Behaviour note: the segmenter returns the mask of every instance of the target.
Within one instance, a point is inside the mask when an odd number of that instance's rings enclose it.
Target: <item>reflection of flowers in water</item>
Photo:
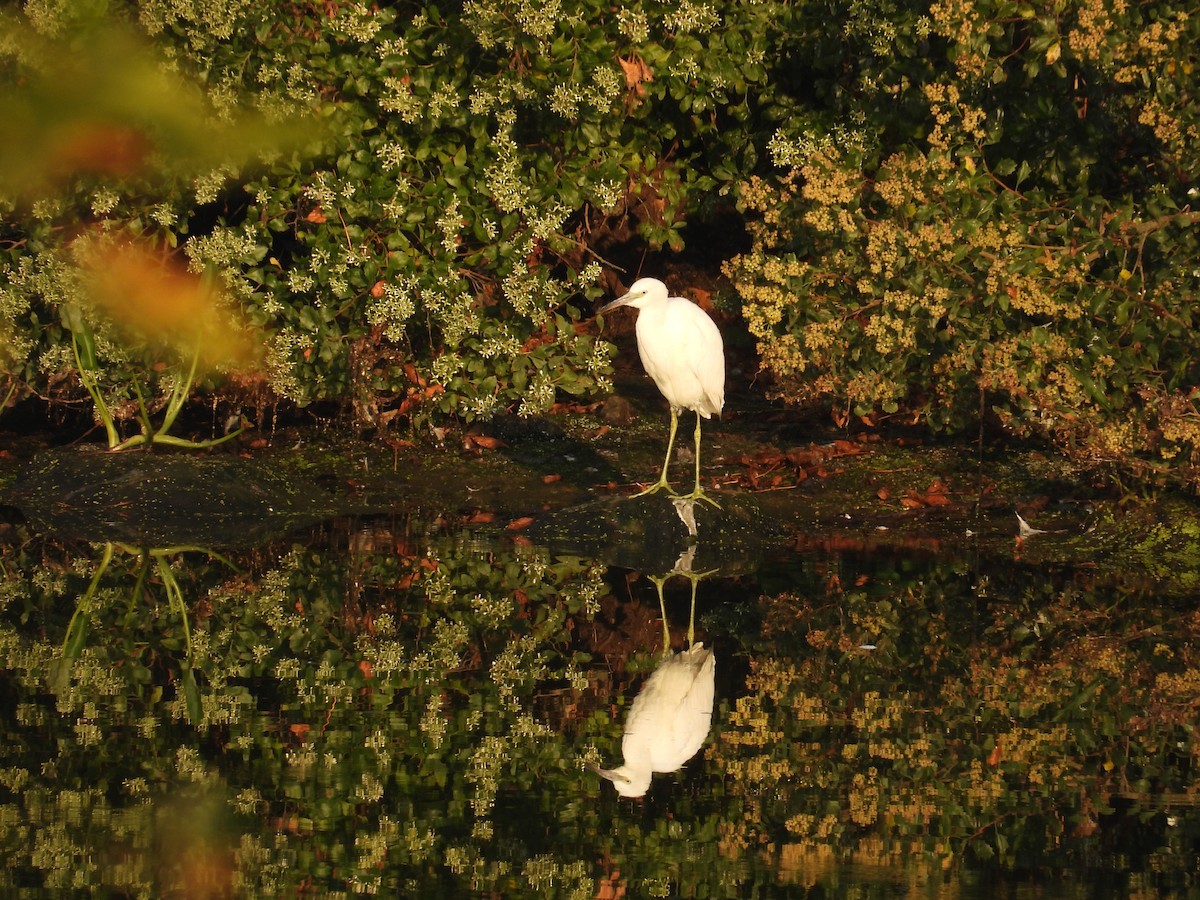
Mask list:
[[[448,724],[443,711],[443,696],[439,691],[430,695],[425,711],[420,723],[420,730],[428,739],[433,749],[440,749],[444,741],[446,730]]]

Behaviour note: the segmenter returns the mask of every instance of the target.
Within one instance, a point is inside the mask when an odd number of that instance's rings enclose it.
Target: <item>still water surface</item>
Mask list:
[[[1200,896],[1200,614],[1195,595],[1123,583],[1119,574],[1047,569],[1007,559],[789,541],[749,571],[723,572],[720,559],[687,559],[659,594],[652,577],[463,521],[392,515],[334,519],[252,549],[163,548],[159,553],[45,535],[23,522],[4,525],[0,601],[0,835],[6,860],[0,878],[7,896],[423,896],[700,897],[1089,896],[1190,897]],[[622,763],[622,729],[636,695],[662,660],[664,608],[673,651],[685,648],[695,583],[695,635],[715,656],[715,699],[704,745],[678,773],[657,774],[643,799],[624,799],[594,771]]]

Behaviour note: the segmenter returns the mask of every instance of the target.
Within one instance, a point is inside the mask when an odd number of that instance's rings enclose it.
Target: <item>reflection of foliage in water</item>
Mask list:
[[[985,579],[946,569],[901,569],[842,586],[836,577],[809,597],[787,592],[767,599],[748,684],[710,756],[724,767],[745,814],[727,820],[721,839],[733,852],[772,845],[788,855],[817,859],[829,853],[879,865],[924,855],[949,865],[960,859],[991,859],[1007,866],[1030,866],[1111,845],[1121,823],[1141,818],[1166,846],[1172,841],[1167,812],[1191,822],[1185,841],[1196,841],[1195,808],[1200,786],[1200,741],[1195,726],[1200,708],[1200,611],[1131,599],[1104,585],[1017,569]],[[1147,867],[1178,875],[1193,853],[1168,853]]]
[[[447,540],[422,541],[384,527],[352,534],[340,549],[293,548],[259,574],[229,578],[229,570],[189,558],[176,575],[193,608],[193,660],[203,676],[203,722],[190,726],[175,674],[183,645],[180,624],[153,583],[160,608],[130,602],[133,562],[118,556],[94,596],[90,635],[55,706],[44,703],[47,668],[59,649],[73,602],[89,584],[94,556],[30,542],[7,548],[0,658],[15,700],[0,753],[0,843],[9,862],[0,882],[49,888],[103,888],[150,896],[205,885],[259,895],[298,891],[438,895],[472,889],[594,896],[597,877],[665,891],[678,879],[699,878],[691,846],[699,828],[709,836],[704,854],[716,860],[715,824],[681,798],[675,822],[650,821],[609,799],[593,802],[601,787],[583,763],[600,759],[593,742],[614,749],[620,734],[608,709],[590,710],[588,658],[575,648],[574,632],[598,607],[604,569],[589,561]]]
[[[149,603],[131,601],[136,559],[117,556],[97,588],[90,631],[64,693],[50,698],[44,687],[75,603],[94,574],[96,550],[2,531],[0,605],[0,844],[7,860],[0,886],[195,897],[208,888],[249,896],[305,893],[458,896],[470,891],[515,895],[729,896],[806,885],[835,891],[851,883],[867,898],[942,877],[941,865],[992,853],[1007,864],[1039,865],[1058,844],[1079,848],[1108,833],[1107,804],[1175,804],[1181,827],[1149,829],[1169,849],[1139,865],[1139,872],[1173,873],[1196,857],[1178,842],[1196,841],[1196,782],[1197,614],[1116,601],[1097,586],[1016,568],[986,583],[962,570],[909,567],[859,580],[846,560],[755,604],[730,599],[728,582],[701,597],[701,618],[723,650],[730,644],[720,620],[738,618],[751,656],[749,692],[739,700],[720,689],[712,743],[678,776],[661,776],[642,804],[619,801],[584,765],[616,758],[624,710],[659,651],[628,636],[657,633],[657,604],[644,581],[608,597],[602,568],[587,560],[418,531],[387,520],[348,533],[337,523],[311,545],[247,552],[234,560],[247,575],[193,555],[173,563],[192,618],[193,656],[203,695],[203,721],[191,725],[177,681],[184,634],[156,573],[149,573]],[[628,679],[602,650],[634,655],[644,673]],[[745,663],[731,648],[717,669],[728,677]]]

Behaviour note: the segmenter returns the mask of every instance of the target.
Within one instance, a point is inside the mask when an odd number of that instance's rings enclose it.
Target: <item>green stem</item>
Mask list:
[[[110,563],[114,553],[115,545],[109,541],[105,546],[104,552],[97,569],[92,578],[86,591],[77,604],[68,625],[63,645],[63,657],[67,658],[69,645],[76,628],[77,622],[81,614],[86,615],[90,610],[90,606],[98,589],[100,580]]]
[[[178,609],[182,623],[185,639],[186,655],[190,665],[193,655],[190,628],[186,607],[183,599],[182,592],[165,556],[157,551],[152,551],[151,555],[156,559],[158,570],[168,596],[171,607]]]
[[[72,346],[77,368],[79,372],[81,381],[93,401],[97,413],[106,430],[109,449],[115,448],[119,442],[119,436],[110,412],[99,391],[98,385],[92,377],[89,371],[82,363],[79,348],[78,336],[72,331]]]
[[[141,435],[147,443],[153,443],[154,431],[150,418],[150,414],[145,402],[140,384],[135,377],[132,381],[139,411],[139,418],[141,425]]]
[[[194,441],[169,435],[159,435],[155,437],[155,443],[194,449],[203,449],[219,445],[240,435],[244,429],[239,429],[224,436],[203,441]]]
[[[0,411],[6,409],[16,392],[19,382],[14,380],[2,403],[0,403]]]
[[[182,383],[177,382],[172,391],[172,395],[167,407],[163,423],[154,438],[165,437],[171,428],[190,392],[198,365],[200,350],[198,344],[193,354],[190,367],[186,381]]]
[[[142,433],[130,436],[115,446],[111,446],[110,449],[116,451],[122,451],[148,442],[147,434]]]

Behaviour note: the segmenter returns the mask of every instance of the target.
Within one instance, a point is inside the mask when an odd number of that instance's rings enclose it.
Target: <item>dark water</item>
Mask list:
[[[644,799],[623,799],[592,770],[622,762],[622,728],[637,693],[663,657],[659,596],[649,576],[545,548],[491,525],[417,514],[333,519],[251,549],[164,548],[160,553],[55,537],[18,522],[3,527],[0,605],[0,837],[5,895],[238,896],[887,897],[899,896],[1188,897],[1200,895],[1200,608],[1193,593],[1088,570],[1056,569],[959,551],[887,550],[854,542],[783,541],[752,571],[711,571],[696,581],[695,637],[714,649],[716,700],[703,748],[677,773],[656,775]],[[664,583],[672,649],[684,649],[694,583],[684,573]]]

